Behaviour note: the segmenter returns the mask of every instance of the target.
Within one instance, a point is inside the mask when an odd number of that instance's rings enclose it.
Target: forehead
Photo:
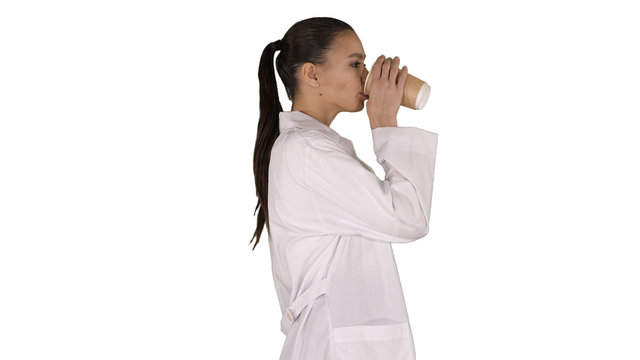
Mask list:
[[[346,59],[348,58],[355,59],[359,58],[356,56],[350,57],[351,55],[356,54],[361,54],[362,56],[366,56],[361,42],[357,35],[350,31],[348,31],[336,37],[333,51],[333,55],[342,59]]]

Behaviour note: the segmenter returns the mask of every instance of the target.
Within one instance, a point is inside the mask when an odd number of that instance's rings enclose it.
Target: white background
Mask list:
[[[640,86],[639,21],[632,1],[489,1],[299,2],[109,1],[2,1],[0,11],[0,359],[277,359],[285,337],[279,330],[280,313],[271,272],[266,230],[255,252],[249,243],[256,226],[253,153],[258,117],[258,62],[265,45],[280,38],[294,22],[313,16],[332,16],[351,24],[364,44],[368,69],[378,55],[399,56],[412,74],[428,82],[433,90],[424,110],[399,109],[399,126],[416,126],[439,134],[430,234],[421,240],[394,246],[419,359],[640,359],[640,304],[638,134]],[[358,154],[383,178],[384,172],[375,161],[367,116],[365,112],[339,114],[331,127],[354,142]],[[283,109],[292,108],[278,77]]]

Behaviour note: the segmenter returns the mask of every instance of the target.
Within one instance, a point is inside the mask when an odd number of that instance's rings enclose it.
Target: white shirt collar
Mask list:
[[[300,111],[283,111],[279,113],[279,129],[282,133],[285,129],[294,128],[316,130],[328,136],[328,137],[342,146],[348,151],[352,153],[353,151],[353,145],[351,140],[343,137],[336,131],[320,121],[305,113]]]

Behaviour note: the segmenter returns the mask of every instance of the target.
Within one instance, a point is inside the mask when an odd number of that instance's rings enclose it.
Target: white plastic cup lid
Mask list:
[[[430,94],[430,86],[426,83],[424,84],[423,84],[417,95],[416,99],[415,108],[419,110],[423,109],[426,104]]]

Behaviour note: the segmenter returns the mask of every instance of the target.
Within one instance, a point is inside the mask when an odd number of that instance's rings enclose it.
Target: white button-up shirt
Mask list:
[[[406,243],[422,238],[428,234],[438,134],[414,127],[379,127],[372,130],[374,152],[385,173],[385,180],[381,181],[371,168],[357,157],[352,142],[318,120],[300,111],[284,111],[279,113],[279,135],[271,151],[268,184],[268,204],[270,232],[269,243],[274,281],[282,314],[281,331],[287,336],[279,360],[415,360],[415,348],[391,243]]]

